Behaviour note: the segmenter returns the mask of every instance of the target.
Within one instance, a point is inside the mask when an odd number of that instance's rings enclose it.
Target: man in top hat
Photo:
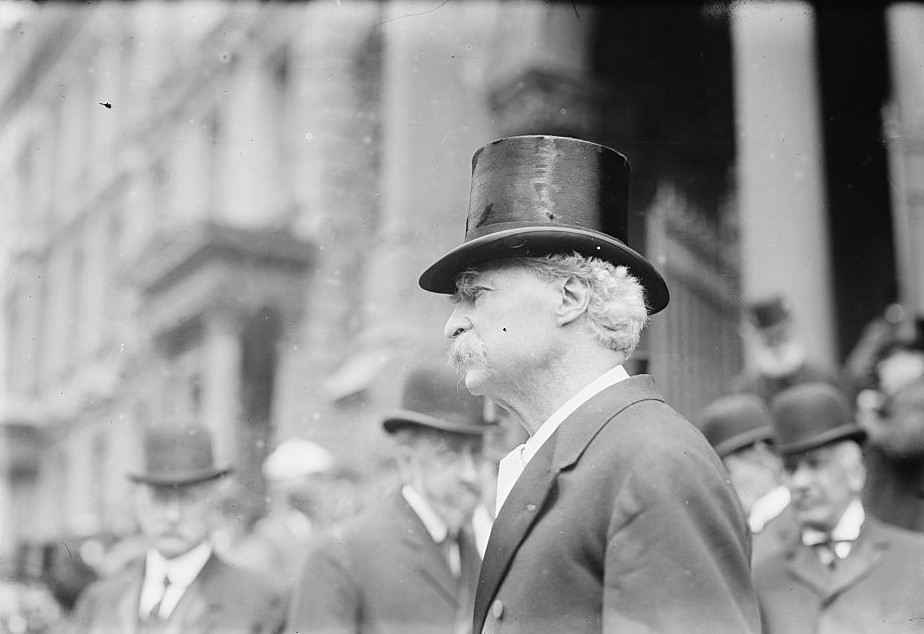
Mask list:
[[[793,315],[788,303],[780,295],[750,302],[746,308],[746,339],[751,342],[754,359],[754,368],[733,378],[730,391],[756,394],[768,403],[782,390],[800,383],[821,381],[829,383],[848,393],[853,391],[850,381],[838,370],[807,359],[803,345],[798,339]]]
[[[924,604],[921,600],[921,589],[924,585],[924,536],[885,524],[867,514],[860,497],[867,477],[860,445],[866,434],[855,422],[848,398],[834,387],[823,383],[810,383],[793,387],[779,394],[772,405],[779,441],[777,448],[783,459],[799,531],[776,557],[768,558],[755,567],[754,578],[764,617],[765,630],[768,634],[799,632],[863,633],[867,634],[921,631],[924,627]]]
[[[215,466],[208,430],[197,426],[165,426],[150,427],[144,436],[145,470],[128,476],[139,485],[138,521],[149,546],[145,556],[119,572],[88,587],[78,601],[70,631],[83,634],[148,633],[219,634],[281,631],[284,603],[260,577],[225,564],[213,552],[210,540],[217,481],[229,473],[229,468]]]
[[[653,265],[626,245],[629,163],[620,153],[594,143],[562,137],[526,136],[498,140],[478,150],[473,159],[472,191],[464,241],[421,274],[420,284],[425,290],[453,295],[456,306],[444,330],[451,341],[450,356],[472,394],[485,395],[511,413],[528,430],[530,437],[499,464],[497,510],[479,582],[474,617],[475,632],[758,632],[758,608],[749,577],[749,537],[741,506],[718,458],[699,430],[668,406],[650,376],[629,377],[623,366],[636,346],[649,314],[664,309],[669,290]]]
[[[790,492],[783,482],[782,462],[772,449],[775,438],[774,422],[766,404],[754,394],[732,394],[716,399],[703,410],[697,423],[723,462],[744,509],[752,536],[752,566],[777,549],[796,531],[795,518],[789,505]]]
[[[482,446],[486,429],[483,400],[468,394],[448,367],[421,367],[410,373],[404,389],[403,408],[384,418],[383,428],[395,440],[397,464],[401,479],[400,488],[319,539],[309,553],[304,566],[304,574],[292,600],[287,630],[296,633],[353,634],[372,632],[379,634],[458,634],[470,631],[473,596],[481,557],[476,548],[472,525],[473,513],[481,502]]]

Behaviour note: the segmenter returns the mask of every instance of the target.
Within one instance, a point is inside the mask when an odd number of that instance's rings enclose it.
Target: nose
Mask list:
[[[788,474],[788,479],[790,487],[796,490],[804,490],[809,486],[811,479],[811,470],[802,465],[798,465]]]
[[[182,515],[182,504],[178,496],[172,496],[164,503],[164,514],[169,521],[174,522],[178,521]]]
[[[459,469],[459,479],[473,485],[479,482],[479,477],[480,457],[472,450],[467,450],[463,453]]]
[[[444,335],[448,338],[453,339],[467,330],[472,326],[469,320],[465,315],[463,307],[459,305],[455,307],[448,320],[444,328]]]

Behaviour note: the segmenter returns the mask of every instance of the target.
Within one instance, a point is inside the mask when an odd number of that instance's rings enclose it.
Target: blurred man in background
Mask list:
[[[924,531],[924,330],[919,323],[913,336],[895,338],[882,348],[875,366],[876,389],[862,391],[858,396],[858,421],[869,435],[867,461],[869,477],[863,500],[871,513],[883,521],[916,531]]]
[[[231,469],[215,466],[208,430],[195,426],[154,426],[147,430],[144,439],[145,470],[128,476],[139,485],[139,522],[148,545],[145,557],[116,574],[91,585],[80,596],[69,631],[74,633],[109,634],[116,632],[174,632],[210,634],[276,632],[281,629],[284,607],[280,597],[269,590],[269,584],[258,576],[236,569],[223,562],[214,554],[210,539],[215,515],[216,485]]]
[[[860,497],[867,477],[860,445],[866,434],[855,422],[848,398],[829,384],[809,383],[784,390],[772,403],[779,441],[778,450],[783,458],[799,531],[775,557],[768,557],[755,567],[754,576],[767,634],[787,634],[797,632],[818,632],[870,634],[921,631],[924,615],[921,590],[924,585],[924,536],[885,524],[868,515]]]
[[[799,340],[792,311],[782,296],[775,296],[749,303],[746,309],[746,340],[750,342],[754,358],[754,368],[735,377],[732,381],[730,391],[756,394],[768,403],[781,391],[799,383],[820,381],[830,383],[849,394],[854,390],[849,382],[836,368],[828,367],[807,358],[803,344]]]
[[[463,634],[471,631],[472,605],[481,558],[475,543],[473,516],[482,499],[482,446],[488,426],[484,419],[484,401],[467,393],[451,370],[442,366],[417,368],[408,377],[403,396],[403,408],[384,419],[383,427],[395,440],[401,487],[353,519],[336,526],[313,546],[305,563],[303,576],[294,594],[287,627],[289,632],[337,634]]]
[[[776,432],[768,407],[759,396],[751,394],[738,394],[721,397],[709,404],[701,413],[698,425],[714,448],[726,467],[747,516],[752,535],[752,566],[780,547],[796,530],[795,518],[789,505],[790,495],[788,488],[783,484],[783,470],[781,460],[772,450]]]

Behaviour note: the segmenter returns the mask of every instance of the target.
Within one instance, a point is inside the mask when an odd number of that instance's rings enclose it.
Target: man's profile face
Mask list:
[[[453,340],[450,349],[450,358],[471,392],[478,395],[504,394],[505,389],[517,385],[518,380],[555,363],[556,324],[554,310],[560,299],[560,285],[543,281],[522,266],[500,264],[481,269],[454,297],[455,307],[445,327],[445,334]]]
[[[469,520],[473,511],[482,500],[482,438],[465,435],[427,431],[415,433],[414,439],[403,447],[406,453],[404,462],[405,480],[421,493],[452,530],[457,530]]]
[[[829,531],[834,528],[851,502],[859,496],[865,482],[865,469],[859,447],[851,441],[842,441],[804,452],[784,457],[787,484],[791,491],[793,508],[800,525],[818,530]]]
[[[166,558],[172,558],[186,553],[206,540],[210,533],[213,509],[214,481],[192,485],[174,486],[163,486],[143,485],[139,492],[139,523],[149,545],[157,550]]]
[[[779,485],[778,479],[779,469],[778,462],[775,470],[772,463],[779,460],[769,449],[761,445],[752,445],[723,457],[723,462],[729,474],[729,477],[746,513],[750,513],[755,501],[767,494]]]

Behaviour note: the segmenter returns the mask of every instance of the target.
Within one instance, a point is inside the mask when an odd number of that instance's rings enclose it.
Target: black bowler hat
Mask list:
[[[796,385],[781,392],[773,399],[771,406],[776,425],[778,441],[777,450],[779,454],[787,455],[808,451],[828,444],[844,440],[864,441],[866,433],[855,421],[851,405],[846,395],[835,387],[826,383],[814,382]]]
[[[669,293],[664,280],[652,264],[626,244],[628,228],[628,195],[630,167],[626,157],[605,146],[573,138],[549,136],[517,136],[497,140],[479,149],[473,156],[471,194],[463,244],[443,256],[420,276],[419,285],[427,291],[454,294],[456,276],[469,267],[492,260],[574,252],[627,266],[644,286],[650,315],[662,310],[669,302]]]
[[[405,383],[401,409],[391,413],[383,421],[383,428],[391,434],[400,429],[410,427],[428,428],[450,433],[474,436],[483,436],[493,424],[485,419],[485,400],[481,397],[473,396],[462,383],[457,372],[446,365],[419,366],[409,373]]]
[[[133,481],[156,486],[180,486],[200,483],[223,477],[232,470],[228,467],[217,467],[214,461],[211,437],[208,430],[198,425],[171,425],[153,425],[145,430],[143,445],[145,460],[145,471],[141,473],[133,473],[128,476]]]
[[[715,400],[706,407],[701,414],[698,425],[719,456],[723,458],[760,441],[773,442],[775,438],[774,422],[767,407],[761,398],[752,394],[732,394]]]

